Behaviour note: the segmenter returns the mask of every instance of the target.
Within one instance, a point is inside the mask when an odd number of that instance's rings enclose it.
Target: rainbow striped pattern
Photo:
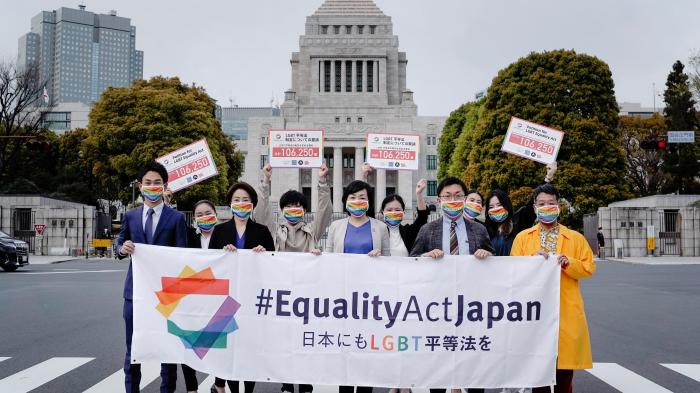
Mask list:
[[[441,208],[444,214],[452,220],[455,220],[462,216],[465,204],[466,203],[462,200],[458,201],[445,201],[441,202]]]
[[[361,200],[351,201],[348,200],[346,203],[346,209],[352,216],[356,217],[360,217],[364,216],[367,212],[369,208],[369,201],[365,200]]]
[[[560,209],[558,205],[547,205],[549,206],[536,207],[537,216],[539,221],[545,224],[550,224],[556,221],[560,213]]]
[[[304,215],[304,209],[299,207],[288,207],[283,210],[283,215],[286,220],[291,224],[295,224],[299,222],[303,219]]]
[[[494,207],[496,208],[489,209],[488,214],[490,218],[494,221],[499,223],[505,221],[508,217],[508,213],[507,209],[502,206],[498,207]]]
[[[217,218],[215,214],[207,215],[195,218],[195,222],[199,230],[204,233],[208,233],[212,231],[217,222]]]
[[[245,219],[249,218],[253,210],[253,202],[233,202],[230,206],[232,214],[236,217],[241,219]]]
[[[471,218],[475,218],[482,214],[483,208],[481,204],[479,204],[472,202],[466,201],[464,207],[464,211],[465,215]]]
[[[390,226],[393,227],[400,225],[403,220],[404,215],[404,211],[394,211],[390,212],[384,212],[383,215],[385,223]]]
[[[164,192],[164,187],[161,185],[154,186],[152,185],[147,186],[142,184],[141,189],[141,193],[144,198],[152,202],[156,202],[161,199]]]

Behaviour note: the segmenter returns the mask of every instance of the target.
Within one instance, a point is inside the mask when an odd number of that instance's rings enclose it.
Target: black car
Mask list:
[[[21,240],[15,239],[0,230],[0,267],[9,272],[14,271],[20,266],[28,264],[29,262],[28,244]]]

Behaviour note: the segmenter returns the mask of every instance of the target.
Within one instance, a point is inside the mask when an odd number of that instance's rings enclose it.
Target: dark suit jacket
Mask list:
[[[187,247],[187,228],[183,214],[165,205],[163,209],[153,236],[153,245],[167,246],[172,247]],[[120,232],[117,241],[117,250],[119,250],[125,241],[130,240],[135,243],[146,243],[143,227],[143,206],[129,211],[123,216]],[[130,263],[125,282],[123,295],[124,299],[131,300],[133,283],[131,265]],[[119,255],[120,260],[127,256]]]
[[[429,209],[423,210],[417,210],[417,216],[412,224],[404,224],[399,227],[399,232],[401,236],[406,249],[410,252],[414,245],[418,234],[420,229],[427,223],[429,215]]]
[[[443,219],[442,217],[423,226],[419,232],[414,246],[410,253],[411,256],[420,256],[425,253],[437,249],[442,250]],[[486,228],[480,223],[461,218],[465,221],[470,254],[474,254],[477,249],[483,249],[493,253],[494,251]]]
[[[249,219],[246,224],[244,249],[251,249],[261,244],[267,251],[275,251],[274,242],[267,226],[259,224]],[[215,226],[209,244],[209,249],[220,249],[229,244],[235,244],[236,229],[234,219],[225,223]]]
[[[187,230],[187,248],[194,248],[201,249],[201,235],[193,228],[188,227]]]

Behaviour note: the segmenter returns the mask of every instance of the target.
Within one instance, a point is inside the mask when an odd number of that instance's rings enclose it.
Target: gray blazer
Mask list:
[[[413,248],[410,253],[411,256],[420,256],[427,252],[437,249],[442,250],[443,219],[442,217],[423,226],[420,230]],[[484,225],[478,222],[472,221],[462,218],[465,222],[468,239],[470,255],[474,253],[477,249],[483,249],[493,253],[494,251],[487,231]]]
[[[343,218],[332,222],[329,228],[325,248],[325,252],[332,253],[344,253],[344,243],[348,222],[348,218]],[[390,244],[389,233],[386,224],[373,218],[369,217],[371,227],[373,244],[373,249],[381,249],[381,256],[390,256]]]

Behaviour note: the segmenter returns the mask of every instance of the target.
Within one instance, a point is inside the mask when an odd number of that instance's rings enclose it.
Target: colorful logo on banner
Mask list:
[[[156,308],[167,320],[168,332],[180,338],[186,348],[192,349],[199,358],[203,359],[211,348],[227,348],[227,335],[238,329],[234,316],[240,307],[239,303],[229,295],[229,279],[216,279],[210,267],[198,272],[186,265],[178,277],[161,277],[162,290],[155,292],[160,302]],[[179,327],[171,318],[183,298],[189,295],[222,295],[227,296],[204,328],[200,330],[186,330]]]

